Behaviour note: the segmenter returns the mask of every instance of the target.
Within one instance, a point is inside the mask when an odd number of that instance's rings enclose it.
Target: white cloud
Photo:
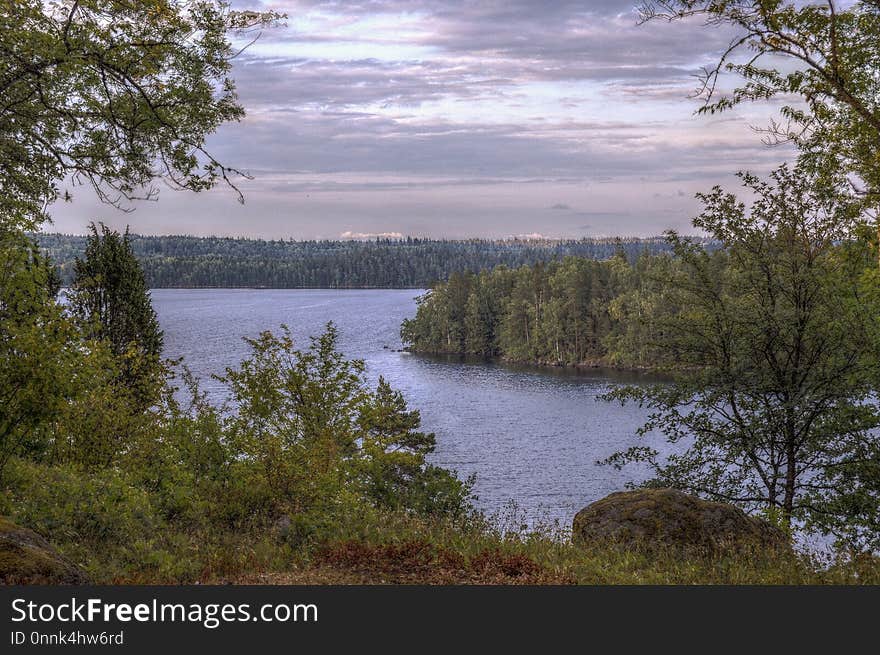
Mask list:
[[[511,235],[513,236],[510,238],[515,238],[521,240],[547,240],[555,238],[554,237],[535,232],[532,233]]]
[[[341,239],[354,240],[385,239],[401,239],[405,236],[400,232],[383,232],[369,233],[348,231],[344,231],[339,235]]]

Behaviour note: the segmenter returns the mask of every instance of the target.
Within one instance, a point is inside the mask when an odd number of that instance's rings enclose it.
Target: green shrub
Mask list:
[[[36,530],[60,548],[65,555],[100,578],[111,572],[103,568],[123,569],[142,558],[139,551],[156,548],[167,528],[157,513],[149,494],[133,485],[122,472],[110,468],[92,473],[83,473],[70,466],[48,466],[21,460],[13,460],[8,468],[6,496],[10,514],[15,522]]]

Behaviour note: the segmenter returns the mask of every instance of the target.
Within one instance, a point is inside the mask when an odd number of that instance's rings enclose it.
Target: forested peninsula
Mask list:
[[[401,330],[402,339],[409,350],[420,353],[466,355],[543,365],[651,368],[660,364],[650,346],[653,327],[646,319],[670,291],[661,278],[680,265],[669,255],[644,252],[631,261],[625,249],[619,248],[611,258],[600,260],[572,257],[515,268],[500,266],[490,271],[455,273],[445,282],[436,284],[420,299],[416,316],[405,321]]]
[[[145,236],[130,234],[129,239],[150,288],[427,288],[436,282],[447,280],[453,272],[487,270],[502,265],[513,268],[575,256],[598,260],[607,259],[622,251],[633,260],[644,252],[665,252],[669,248],[662,238],[595,238],[572,240],[502,239],[435,240],[418,238],[359,240],[319,240],[305,241],[183,236]],[[84,254],[87,236],[40,233],[33,236],[43,251],[58,267],[62,283],[67,287],[73,278],[75,260]]]

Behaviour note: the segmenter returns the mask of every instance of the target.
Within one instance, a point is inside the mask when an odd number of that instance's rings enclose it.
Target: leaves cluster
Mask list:
[[[127,0],[66,0],[47,2],[40,0],[11,0],[0,5],[0,219],[8,225],[32,230],[47,218],[45,207],[59,197],[70,199],[70,185],[87,184],[105,201],[123,208],[130,199],[155,197],[159,177],[174,188],[202,191],[238,173],[217,161],[205,148],[205,138],[222,123],[243,117],[229,73],[235,51],[228,35],[281,20],[280,14],[231,11],[226,3],[212,0],[153,0],[146,2]]]

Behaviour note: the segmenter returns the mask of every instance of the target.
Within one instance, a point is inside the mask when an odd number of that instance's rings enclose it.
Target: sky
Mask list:
[[[217,159],[254,176],[238,183],[246,198],[243,206],[227,187],[197,194],[162,189],[158,201],[137,203],[129,214],[104,206],[79,187],[73,202],[54,205],[52,231],[81,233],[92,219],[143,234],[184,234],[306,239],[369,238],[377,235],[459,238],[651,236],[670,228],[691,234],[690,220],[700,209],[694,194],[720,184],[735,190],[734,172],[744,169],[764,174],[787,157],[785,150],[764,146],[751,126],[767,125],[775,107],[764,103],[713,116],[694,115],[701,103],[692,97],[700,68],[714,63],[734,33],[697,22],[639,24],[632,0],[564,1],[365,0],[345,2],[236,0],[234,8],[278,10],[288,15],[286,25],[268,30],[235,60],[233,74],[247,117],[239,123],[226,125],[208,139],[208,148]]]

